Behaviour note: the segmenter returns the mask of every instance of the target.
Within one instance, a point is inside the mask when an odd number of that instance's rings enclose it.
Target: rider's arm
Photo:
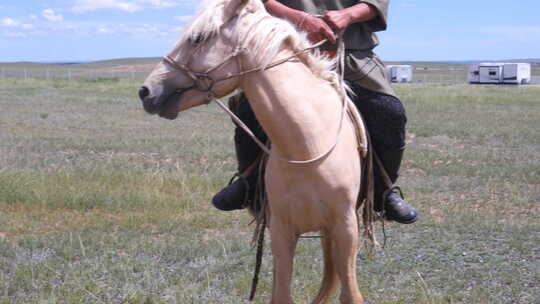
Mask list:
[[[332,29],[336,33],[348,27],[349,25],[360,22],[366,22],[371,28],[373,32],[386,29],[386,20],[388,4],[388,1],[384,0],[366,0],[352,6],[341,10],[328,11],[323,18],[323,19]]]
[[[363,0],[360,2],[369,4],[376,11],[376,15],[371,19],[365,22],[371,27],[372,32],[382,31],[386,30],[387,26],[388,9],[389,5],[389,0]]]
[[[335,43],[335,35],[331,28],[320,18],[315,17],[305,12],[287,7],[275,0],[268,0],[264,2],[266,9],[270,14],[279,18],[285,19],[296,25],[300,29],[308,33],[308,36],[312,41],[317,42],[325,38]]]

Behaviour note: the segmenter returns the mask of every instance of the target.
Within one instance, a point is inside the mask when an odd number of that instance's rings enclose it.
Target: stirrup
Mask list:
[[[404,200],[405,200],[403,193],[400,187],[400,186],[395,185],[391,185],[393,186],[389,188],[384,191],[382,195],[383,200],[392,192],[398,193],[400,197]],[[384,201],[383,203],[383,211],[384,209]]]

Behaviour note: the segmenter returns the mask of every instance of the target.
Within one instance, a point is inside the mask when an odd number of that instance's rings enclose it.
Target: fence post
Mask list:
[[[0,78],[3,79],[5,78],[5,69],[3,66],[0,70]]]
[[[24,68],[24,79],[27,80],[28,78],[27,68]]]
[[[71,69],[68,69],[68,80],[72,80],[72,78]]]
[[[50,76],[50,74],[49,69],[46,69],[46,79],[49,80]]]

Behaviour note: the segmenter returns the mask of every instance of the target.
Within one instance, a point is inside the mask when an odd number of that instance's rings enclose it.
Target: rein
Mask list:
[[[275,61],[264,67],[258,67],[242,71],[239,56],[244,52],[244,48],[238,47],[226,58],[222,62],[216,66],[211,68],[204,72],[194,72],[186,65],[177,62],[169,56],[164,56],[163,61],[178,70],[185,73],[194,83],[190,86],[176,89],[173,94],[180,95],[190,90],[194,89],[207,94],[207,103],[214,101],[230,116],[232,120],[238,124],[255,142],[266,154],[270,155],[271,151],[265,144],[261,142],[245,124],[227,107],[217,98],[212,90],[215,83],[257,72],[268,70],[290,61],[290,60],[319,47],[328,41],[324,39],[317,43],[282,59]],[[335,142],[327,151],[311,159],[305,160],[293,160],[287,159],[277,154],[275,156],[282,161],[292,164],[308,164],[316,162],[326,157],[334,150],[338,143],[339,136],[341,132],[346,111],[347,104],[346,99],[346,91],[343,89],[342,107],[340,120]],[[241,72],[215,79],[209,74],[223,66],[232,59],[236,59]],[[341,80],[343,75],[344,42],[340,37],[338,51],[338,61]]]
[[[251,73],[258,72],[270,69],[285,63],[298,56],[319,47],[326,42],[326,39],[311,46],[282,59],[275,61],[264,67],[258,67],[242,71],[238,73],[215,79],[209,74],[223,66],[232,59],[236,59],[240,68],[241,65],[238,57],[244,52],[244,48],[238,47],[225,59],[218,65],[204,72],[194,72],[186,65],[178,63],[171,56],[164,56],[163,61],[164,62],[172,66],[177,70],[184,72],[193,81],[193,85],[183,88],[179,88],[174,91],[180,94],[192,89],[196,89],[202,92],[207,92],[211,93],[210,101],[216,99],[215,95],[212,91],[214,84],[218,82],[244,76]]]

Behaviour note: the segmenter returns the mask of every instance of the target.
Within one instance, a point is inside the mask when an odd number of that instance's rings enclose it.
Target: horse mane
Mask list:
[[[204,0],[199,6],[196,14],[191,18],[191,22],[188,27],[184,29],[182,34],[179,38],[176,43],[177,46],[183,43],[187,40],[197,35],[199,39],[205,40],[215,34],[219,34],[220,26],[226,22],[216,13],[224,10],[224,8],[229,1],[225,0]]]
[[[306,33],[298,31],[294,25],[285,20],[271,16],[264,10],[254,13],[261,15],[253,18],[255,21],[245,37],[241,37],[239,41],[243,41],[245,45],[249,45],[249,51],[255,54],[254,59],[256,65],[264,68],[271,64],[275,61],[278,54],[283,48],[283,45],[288,46],[292,52],[297,53],[300,60],[309,68],[314,75],[332,84],[342,96],[342,88],[348,88],[335,71],[336,61],[324,55],[316,48],[314,51],[302,52],[313,45],[307,38]]]
[[[305,33],[298,31],[295,26],[285,20],[271,16],[263,9],[252,9],[256,5],[262,5],[252,2],[261,0],[247,0],[233,11],[230,7],[233,0],[206,0],[201,5],[191,24],[187,27],[177,43],[178,45],[191,38],[195,38],[201,41],[205,41],[214,35],[219,34],[221,26],[235,17],[241,18],[249,14],[251,21],[246,31],[237,31],[238,36],[236,40],[242,42],[242,47],[246,48],[249,44],[249,51],[255,55],[254,60],[259,67],[264,68],[276,60],[277,55],[285,44],[294,52],[298,53],[312,46]],[[314,75],[332,84],[341,96],[348,87],[335,71],[336,61],[315,50],[299,54],[298,58],[311,70]]]

